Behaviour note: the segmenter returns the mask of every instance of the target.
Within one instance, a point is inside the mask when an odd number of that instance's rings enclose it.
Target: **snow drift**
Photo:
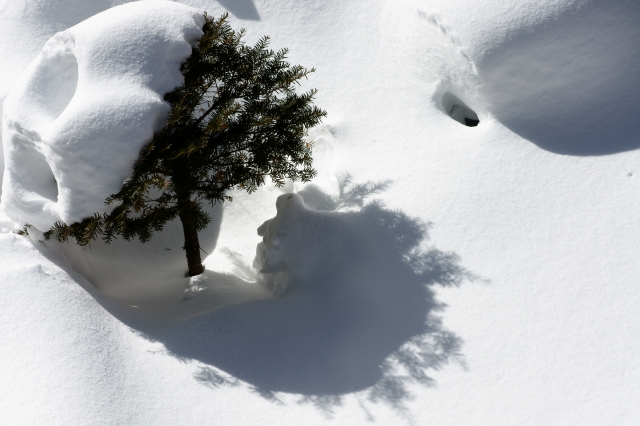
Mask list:
[[[97,212],[107,211],[104,199],[120,190],[142,148],[164,123],[169,107],[162,97],[184,81],[178,67],[190,55],[191,45],[200,35],[204,19],[201,11],[172,2],[135,2],[108,10],[52,37],[45,45],[41,53],[22,75],[4,102],[3,135],[5,166],[2,195],[2,208],[7,215],[45,231],[57,220],[71,224]]]

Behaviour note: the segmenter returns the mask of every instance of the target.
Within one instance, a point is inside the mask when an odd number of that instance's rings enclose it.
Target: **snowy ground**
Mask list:
[[[85,171],[57,184],[57,193],[24,198],[31,188],[47,188],[48,176],[35,153],[20,157],[10,148],[27,140],[55,144],[63,134],[83,142],[82,131],[111,131],[131,116],[106,108],[104,125],[65,111],[63,97],[72,106],[90,98],[93,88],[79,84],[73,92],[68,81],[131,88],[124,95],[146,92],[149,104],[125,103],[149,131],[163,113],[154,99],[169,85],[194,19],[192,10],[151,2],[140,10],[180,9],[154,21],[147,14],[129,13],[84,46],[96,46],[97,75],[36,72],[57,91],[28,95],[19,78],[53,35],[126,0],[0,0],[0,103],[9,96],[3,121],[4,167],[2,207],[21,222],[0,218],[0,378],[0,418],[3,424],[148,425],[360,424],[507,425],[632,425],[640,423],[639,263],[640,209],[640,121],[634,116],[640,107],[640,7],[635,0],[382,1],[330,1],[196,0],[181,2],[217,16],[228,10],[235,28],[246,27],[249,44],[268,33],[274,48],[289,47],[291,62],[317,68],[302,89],[318,87],[317,104],[329,112],[324,124],[311,131],[318,176],[311,186],[266,187],[251,195],[235,194],[203,238],[209,256],[203,278],[184,279],[178,228],[168,230],[150,245],[122,243],[87,250],[40,240],[36,228],[26,237],[11,232],[28,222],[52,220],[79,206],[63,190],[97,188],[96,160],[82,160]],[[267,235],[285,235],[283,249],[270,257],[273,266],[289,264],[289,293],[272,299],[269,284],[251,266],[260,238],[255,230],[275,216]],[[171,27],[152,48],[164,52],[165,80],[143,71],[162,67],[135,53],[155,33],[153,21]],[[338,203],[353,200],[354,185],[387,181],[392,184],[350,208],[333,211]],[[481,124],[468,128],[449,116],[454,104],[474,111]],[[124,79],[107,66],[112,62],[139,70]],[[105,138],[96,157],[112,158]],[[276,213],[276,199],[289,191],[300,195],[286,196]],[[101,30],[98,24],[84,27],[89,35]],[[31,123],[22,134],[13,123]],[[64,128],[65,113],[76,127]],[[71,66],[66,52],[58,62]],[[76,164],[62,157],[60,167]]]

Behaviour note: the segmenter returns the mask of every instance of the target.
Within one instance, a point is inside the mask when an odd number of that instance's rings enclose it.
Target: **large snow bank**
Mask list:
[[[169,107],[162,97],[184,81],[178,67],[190,55],[191,45],[202,35],[203,15],[201,11],[174,2],[133,2],[110,9],[52,37],[44,46],[41,53],[22,75],[4,102],[3,135],[5,170],[3,182],[2,207],[7,215],[46,231],[57,219],[70,224],[96,212],[107,211],[104,201],[109,195],[119,191],[141,149],[162,125]]]

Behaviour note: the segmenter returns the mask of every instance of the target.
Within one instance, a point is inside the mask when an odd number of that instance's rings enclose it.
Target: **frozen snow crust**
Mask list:
[[[184,81],[178,67],[190,54],[192,45],[202,34],[200,29],[205,21],[201,11],[177,3],[145,1],[132,3],[110,9],[52,37],[45,45],[40,54],[21,76],[4,102],[3,135],[5,166],[2,194],[2,208],[7,215],[46,231],[57,219],[70,224],[98,212],[108,211],[104,201],[109,195],[119,191],[141,149],[163,124],[169,107],[162,97]]]

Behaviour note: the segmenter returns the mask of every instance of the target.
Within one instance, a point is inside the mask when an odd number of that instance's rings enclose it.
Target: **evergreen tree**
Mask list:
[[[181,69],[185,79],[184,84],[164,97],[171,107],[167,123],[144,148],[135,164],[131,175],[118,193],[108,197],[105,203],[115,206],[110,213],[97,214],[70,225],[58,222],[44,235],[65,242],[72,236],[82,247],[101,236],[107,243],[119,235],[128,240],[136,237],[143,242],[147,241],[168,222],[179,218],[183,227],[189,277],[203,273],[198,235],[212,219],[202,208],[203,204],[231,200],[228,190],[241,189],[250,193],[263,184],[267,175],[280,187],[286,179],[309,181],[316,173],[312,167],[311,144],[304,141],[308,127],[316,126],[327,113],[312,104],[315,90],[302,94],[295,94],[294,84],[315,70],[291,65],[285,61],[287,50],[273,51],[268,49],[269,37],[262,37],[253,48],[242,43],[243,31],[235,32],[226,22],[227,14],[216,20],[205,15],[204,34]]]

